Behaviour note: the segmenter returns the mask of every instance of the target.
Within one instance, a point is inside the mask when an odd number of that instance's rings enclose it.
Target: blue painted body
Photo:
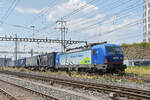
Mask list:
[[[104,44],[102,45],[98,45],[93,47],[92,50],[92,64],[105,64],[104,59],[107,59],[108,62],[113,62],[114,64],[118,64],[118,62],[123,62],[123,57],[124,57],[123,53],[119,54],[107,54],[106,47],[107,46],[111,47],[111,46],[120,48],[120,46],[119,45],[111,44]],[[93,54],[94,50],[96,50],[96,55]],[[118,57],[120,59],[114,59],[114,57]]]
[[[98,46],[94,46],[91,50],[92,50],[92,64],[104,64],[104,60],[106,53],[105,55],[105,50],[104,45],[96,45]],[[96,51],[96,55],[94,55],[94,49]]]
[[[55,66],[59,66],[60,64],[60,53],[57,53],[56,55],[55,62]]]
[[[118,62],[123,62],[123,57],[124,57],[123,53],[117,54],[107,54],[106,46],[107,47],[116,47],[120,49],[121,49],[119,45],[111,44],[104,44],[100,45],[97,45],[92,47],[91,50],[91,64],[106,64],[105,61],[106,58],[107,62],[110,62],[114,64],[118,64]],[[55,62],[56,66],[59,66],[60,64],[60,58],[61,54],[59,53],[56,54],[56,58]],[[114,59],[114,57],[117,57],[117,59]]]

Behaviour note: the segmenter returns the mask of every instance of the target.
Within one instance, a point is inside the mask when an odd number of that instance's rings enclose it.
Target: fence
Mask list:
[[[150,59],[137,59],[135,60],[125,60],[124,63],[125,64],[128,66],[150,66]]]

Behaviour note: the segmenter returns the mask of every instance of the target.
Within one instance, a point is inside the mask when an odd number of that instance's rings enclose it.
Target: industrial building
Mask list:
[[[150,42],[150,0],[143,0],[143,26],[144,24],[143,31],[143,42]]]

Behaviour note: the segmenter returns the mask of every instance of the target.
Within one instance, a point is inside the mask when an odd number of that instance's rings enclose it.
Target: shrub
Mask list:
[[[135,67],[131,66],[133,67],[130,66],[129,65],[125,71],[127,73],[129,73],[141,75],[150,74],[150,66],[133,66]]]

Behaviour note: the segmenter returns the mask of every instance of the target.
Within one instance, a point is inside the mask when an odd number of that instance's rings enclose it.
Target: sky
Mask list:
[[[35,38],[43,38],[56,39],[60,39],[60,31],[55,28],[60,26],[55,22],[61,18],[67,22],[66,26],[68,29],[66,36],[66,39],[70,40],[81,40],[88,41],[88,43],[108,41],[108,43],[122,44],[123,43],[133,43],[142,42],[142,31],[143,33],[142,18],[143,13],[142,10],[142,0],[0,0],[0,36],[5,36],[9,37],[10,36],[14,37],[16,33],[18,37],[33,37],[33,31],[31,26],[35,26]],[[32,49],[35,51],[43,52],[60,51],[60,44],[36,43],[29,43],[19,42],[19,51],[29,51]],[[1,51],[13,51],[15,46],[13,42],[0,42]],[[29,55],[19,55],[20,58],[27,56],[31,56]],[[14,55],[7,54],[7,57],[13,57]],[[2,56],[2,57],[5,55],[1,55]]]

